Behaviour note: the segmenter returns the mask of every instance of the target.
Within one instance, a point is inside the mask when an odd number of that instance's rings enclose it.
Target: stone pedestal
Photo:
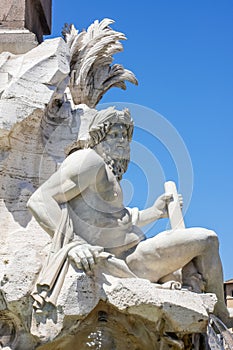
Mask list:
[[[21,54],[25,53],[29,51],[38,45],[38,41],[35,34],[30,32],[29,30],[23,29],[22,30],[16,29],[17,30],[9,29],[0,29],[0,52],[10,52],[14,54]]]
[[[50,34],[51,26],[51,0],[3,0],[1,4],[0,13],[0,52],[7,51],[16,54],[21,54],[30,50],[43,41],[43,35],[47,35]]]

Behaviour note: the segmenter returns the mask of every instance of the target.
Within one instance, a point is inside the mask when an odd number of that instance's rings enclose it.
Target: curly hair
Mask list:
[[[84,115],[85,120],[85,124],[84,131],[82,130],[82,135],[79,135],[78,139],[66,148],[66,154],[68,155],[72,153],[77,150],[81,149],[92,148],[101,142],[106,136],[109,132],[112,126],[116,124],[122,124],[126,126],[128,140],[131,141],[133,133],[134,124],[128,109],[125,109],[121,111],[116,110],[113,106],[106,109],[99,111],[95,111],[93,116],[93,111],[87,115]],[[80,125],[80,130],[82,127]],[[82,125],[82,119],[81,122]]]

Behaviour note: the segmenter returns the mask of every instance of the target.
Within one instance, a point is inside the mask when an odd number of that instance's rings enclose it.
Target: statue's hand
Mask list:
[[[68,256],[71,262],[75,264],[75,265],[78,269],[82,269],[88,275],[92,275],[94,265],[97,263],[97,258],[98,260],[99,253],[103,252],[104,248],[99,246],[93,246],[89,244],[83,244],[73,248],[69,251]]]
[[[168,206],[169,202],[173,200],[173,195],[171,194],[167,194],[167,193],[158,197],[153,206],[159,213],[160,214],[160,218],[167,218],[168,216]],[[183,198],[181,194],[178,195],[181,210],[183,206]]]
[[[157,210],[160,218],[166,218],[168,217],[168,213],[167,206],[169,202],[173,199],[173,195],[171,194],[164,194],[160,196],[159,196],[156,200],[153,206],[155,210]]]

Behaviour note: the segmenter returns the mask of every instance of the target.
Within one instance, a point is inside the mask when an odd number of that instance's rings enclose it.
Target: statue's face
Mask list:
[[[121,180],[122,176],[127,169],[130,158],[130,143],[128,137],[128,132],[126,126],[123,124],[114,124],[100,143],[94,147],[95,151],[104,159],[105,163],[109,165],[115,175],[117,176],[118,180]]]
[[[110,155],[112,159],[125,159],[129,160],[130,154],[130,146],[128,138],[127,127],[123,124],[114,124],[111,128],[107,135],[105,137],[101,142],[100,145],[103,151],[106,155]]]

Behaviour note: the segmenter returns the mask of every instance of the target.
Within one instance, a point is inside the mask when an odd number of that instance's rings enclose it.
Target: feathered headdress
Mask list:
[[[86,31],[78,32],[73,25],[65,25],[62,33],[66,42],[70,48],[71,59],[70,64],[71,74],[69,86],[75,105],[83,103],[92,108],[95,107],[102,97],[104,93],[112,87],[119,87],[125,90],[126,88],[125,80],[137,85],[137,80],[132,72],[126,69],[120,64],[111,65],[113,60],[112,55],[123,50],[123,47],[119,40],[127,40],[124,34],[113,30],[108,26],[115,22],[110,19],[103,19],[100,23],[97,19]]]

